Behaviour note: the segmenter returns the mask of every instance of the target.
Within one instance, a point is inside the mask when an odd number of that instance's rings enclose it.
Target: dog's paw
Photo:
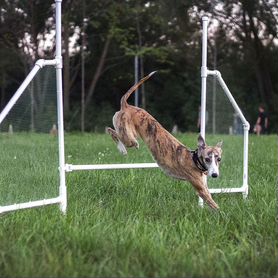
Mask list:
[[[117,147],[121,154],[126,155],[127,155],[127,151],[124,145],[121,141],[118,141],[117,146]]]

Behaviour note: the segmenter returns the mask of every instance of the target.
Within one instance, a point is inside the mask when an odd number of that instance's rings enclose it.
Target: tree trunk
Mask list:
[[[141,28],[138,16],[138,12],[136,15],[136,26],[138,37],[138,46],[139,52],[141,52],[141,51],[142,47],[142,35]],[[139,54],[140,74],[140,78],[141,80],[144,76],[144,69],[143,58],[142,53]],[[142,106],[143,109],[146,109],[146,102],[145,93],[145,89],[144,82],[141,86],[141,90]],[[139,90],[138,91],[139,93]]]
[[[69,47],[69,22],[66,20],[64,20],[64,31],[63,35],[64,41],[64,48],[65,50],[63,62],[63,67],[64,75],[63,73],[64,79],[63,77],[64,89],[64,112],[65,118],[67,118],[69,114],[70,106],[70,98],[69,100],[70,92],[70,66]]]
[[[91,82],[88,92],[85,102],[85,112],[90,103],[93,95],[94,94],[97,83],[101,75],[107,55],[111,40],[111,36],[109,34],[108,37],[107,37],[103,48],[102,53],[97,66],[96,71]]]
[[[85,20],[85,1],[83,0],[82,3],[82,13],[83,17],[82,36],[81,57],[81,132],[84,133],[85,131],[85,31],[86,27]]]
[[[249,46],[246,50],[246,54],[247,56],[253,64],[253,68],[255,69],[255,75],[258,91],[258,96],[261,102],[266,104],[270,112],[274,111],[275,107],[275,96],[268,66],[268,61],[269,57],[266,52],[267,50],[259,37],[259,30],[254,20],[253,4],[254,3],[250,2],[251,6],[247,5],[247,4],[243,6],[243,10],[242,14],[243,18],[243,30],[245,34],[245,44]]]
[[[6,82],[6,72],[4,67],[3,66],[2,76],[2,80],[1,84],[2,82],[1,86],[2,84],[1,89],[1,105],[0,103],[1,111],[2,109],[5,105],[5,98]]]
[[[144,82],[141,86],[141,90],[142,104],[142,108],[145,109],[146,109],[146,100],[145,91],[145,87]],[[140,57],[140,78],[141,80],[144,76],[144,62],[142,54]]]
[[[267,60],[268,56],[266,54],[266,50],[260,39],[258,35],[258,30],[255,25],[254,20],[251,16],[250,18],[250,29],[254,36],[254,45],[256,56],[256,73],[259,84],[259,89],[263,91],[259,92],[261,93],[261,97],[263,102],[265,102],[271,111],[274,111],[276,103],[275,104],[274,97],[273,85],[270,76]]]

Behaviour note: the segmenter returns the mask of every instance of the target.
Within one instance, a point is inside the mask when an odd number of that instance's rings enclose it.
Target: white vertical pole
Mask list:
[[[139,79],[138,68],[138,55],[136,55],[134,59],[134,70],[135,80],[135,84],[138,83]],[[139,105],[139,101],[138,88],[135,92],[135,106],[138,107]]]
[[[246,199],[248,195],[248,150],[249,132],[249,125],[244,124],[244,146],[243,163],[243,186],[244,190],[243,194],[243,198]]]
[[[59,193],[61,201],[60,206],[62,213],[66,214],[67,202],[67,192],[65,176],[65,163],[64,140],[64,132],[63,109],[63,100],[62,77],[62,52],[61,29],[61,8],[62,0],[55,0],[56,4],[56,57],[55,57],[57,61],[56,70],[57,97],[58,129],[59,151],[59,166],[60,180]]]
[[[208,17],[204,16],[203,18],[202,16],[202,23],[203,27],[202,32],[202,57],[201,78],[201,113],[200,118],[201,116],[200,123],[200,132],[203,138],[205,139],[205,134],[206,114],[206,89],[207,69],[207,35],[208,21]],[[204,204],[204,203],[203,199],[199,196],[199,204],[202,208]]]
[[[201,84],[201,117],[200,126],[201,130],[200,132],[203,138],[205,139],[205,134],[206,114],[206,89],[207,69],[207,35],[208,21],[208,17],[204,16],[202,19],[203,24],[202,39],[202,60],[201,75],[201,79],[202,83]]]

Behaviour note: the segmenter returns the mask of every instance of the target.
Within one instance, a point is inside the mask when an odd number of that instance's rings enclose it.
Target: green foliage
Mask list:
[[[250,187],[250,196],[244,201],[241,195],[214,195],[222,211],[214,213],[205,206],[203,209],[198,206],[195,192],[190,184],[166,177],[159,169],[145,169],[73,172],[67,175],[68,195],[68,210],[66,216],[62,216],[57,206],[53,206],[9,213],[1,216],[0,243],[0,276],[7,277],[179,277],[275,277],[277,270],[278,245],[276,232],[277,200],[276,192],[277,172],[273,165],[277,165],[277,136],[250,137],[249,183]],[[1,204],[45,197],[55,197],[58,193],[57,140],[47,135],[27,134],[15,134],[11,138],[2,134],[0,157],[2,167],[1,176]],[[126,158],[119,154],[112,140],[107,135],[91,134],[67,134],[65,138],[66,142],[66,161],[73,164],[146,162],[152,160],[147,148],[142,143],[139,150],[130,150]],[[222,182],[226,185],[237,186],[237,176],[232,171],[242,170],[238,162],[243,154],[236,150],[240,145],[240,138],[236,136],[222,136],[224,151],[221,173]],[[195,149],[197,134],[183,134],[179,139],[190,147]],[[220,137],[207,136],[208,144],[215,143]],[[236,155],[236,159],[230,159],[230,155]]]
[[[88,121],[86,125],[89,130],[94,130],[92,131],[103,133],[105,129],[106,126],[111,126],[112,124],[112,118],[114,114],[114,111],[110,104],[105,102],[98,106],[93,106],[90,112],[87,117],[88,117]]]
[[[240,1],[230,0],[223,3],[219,1],[158,1],[132,0],[128,1],[66,0],[63,3],[63,23],[69,27],[70,39],[76,42],[70,49],[70,63],[66,63],[70,71],[66,97],[69,97],[71,111],[66,116],[66,125],[78,130],[80,125],[72,125],[72,115],[78,110],[80,114],[81,74],[81,59],[82,37],[84,33],[85,81],[85,93],[87,97],[94,87],[88,107],[96,107],[108,104],[116,110],[119,104],[119,97],[134,83],[134,56],[137,55],[144,60],[144,74],[158,69],[163,74],[151,83],[152,92],[147,92],[147,107],[152,111],[167,111],[167,119],[163,119],[168,127],[178,122],[181,130],[195,130],[200,99],[201,29],[200,16],[206,14],[217,22],[210,20],[208,66],[214,68],[214,52],[217,47],[217,68],[220,69],[228,85],[251,124],[256,122],[258,103],[264,103],[270,116],[270,132],[277,132],[278,114],[275,104],[278,100],[277,63],[277,6],[275,1]],[[34,1],[1,1],[0,52],[1,61],[0,70],[1,106],[5,105],[36,58],[38,50],[42,57],[54,57],[54,46],[47,49],[41,47],[47,34],[54,29],[53,8],[52,1]],[[160,92],[162,96],[166,95],[165,89],[172,98],[160,97],[162,101],[156,101],[149,93]],[[103,58],[103,66],[98,66],[108,39],[110,44]],[[90,123],[86,130],[92,130],[91,111],[86,114],[86,121]],[[10,63],[14,56],[20,62],[15,66]],[[27,33],[30,37],[30,42],[24,40]],[[177,108],[175,99],[181,101]],[[172,105],[163,101],[173,101]],[[83,23],[86,19],[85,30]]]
[[[99,105],[96,105],[92,104],[88,109],[86,120],[85,122],[86,128],[88,131],[93,132],[104,133],[105,131],[105,127],[110,126],[112,127],[112,118],[115,112],[112,106],[108,102],[104,102]],[[79,110],[75,110],[70,119],[68,124],[66,125],[66,129],[67,131],[74,130],[78,130],[80,125],[80,115]]]

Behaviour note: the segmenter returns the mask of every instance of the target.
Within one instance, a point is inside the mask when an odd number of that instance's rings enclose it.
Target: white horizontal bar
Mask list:
[[[206,73],[207,75],[211,75],[215,76],[219,73],[218,72],[217,70],[209,70],[207,69]]]
[[[156,168],[158,167],[157,163],[133,163],[129,164],[110,164],[82,165],[78,165],[66,164],[65,166],[65,170],[68,172],[82,170],[105,170],[122,169],[126,169],[145,168]]]
[[[47,199],[35,201],[25,202],[27,203],[21,203],[10,205],[4,206],[0,206],[0,214],[6,212],[18,210],[30,208],[37,207],[54,204],[57,204],[61,202],[61,198],[60,197],[56,197],[56,198]]]
[[[241,188],[221,188],[209,189],[209,192],[213,194],[216,193],[243,193],[245,192],[245,188],[243,187],[239,187]]]

